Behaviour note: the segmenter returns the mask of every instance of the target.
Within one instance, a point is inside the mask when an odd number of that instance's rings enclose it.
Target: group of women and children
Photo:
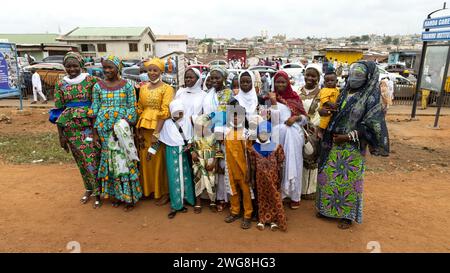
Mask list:
[[[238,76],[238,90],[234,93],[226,83],[228,72],[224,67],[212,67],[205,81],[197,69],[188,67],[184,76],[184,87],[176,91],[161,80],[165,62],[156,58],[144,62],[143,67],[149,79],[136,86],[120,77],[122,66],[121,60],[114,56],[105,57],[102,62],[105,78],[101,80],[83,72],[84,61],[80,54],[70,51],[63,60],[67,75],[55,85],[55,108],[50,113],[50,120],[57,124],[62,148],[72,153],[81,173],[86,191],[81,201],[84,205],[94,196],[94,208],[100,208],[104,199],[111,199],[114,207],[123,206],[125,212],[133,209],[140,199],[156,199],[156,205],[162,206],[170,201],[169,219],[188,211],[187,205],[192,205],[195,213],[202,213],[202,204],[207,203],[210,211],[219,212],[230,206],[225,222],[230,223],[242,218],[241,228],[250,229],[252,220],[257,220],[257,229],[288,230],[284,202],[292,209],[298,209],[302,198],[316,201],[317,217],[338,218],[340,228],[349,228],[353,221],[361,223],[362,219],[365,155],[367,148],[372,154],[386,156],[389,151],[389,141],[380,99],[376,63],[363,61],[352,64],[347,85],[342,91],[336,88],[336,74],[332,72],[322,75],[322,67],[312,64],[307,67],[305,74],[306,85],[299,91],[293,90],[287,74],[279,70],[273,78],[272,91],[266,94],[260,94],[259,76],[248,70]],[[321,89],[318,82],[324,76],[325,88]]]

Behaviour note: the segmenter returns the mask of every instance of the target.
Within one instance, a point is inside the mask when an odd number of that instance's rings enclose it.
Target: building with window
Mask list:
[[[156,35],[156,41],[155,54],[157,57],[161,57],[171,53],[174,52],[180,52],[187,53],[188,37],[187,35]]]
[[[115,55],[124,59],[135,59],[148,58],[156,55],[155,50],[156,38],[150,27],[78,27],[56,39],[59,41],[78,46],[82,55],[88,57],[99,57],[109,55]]]

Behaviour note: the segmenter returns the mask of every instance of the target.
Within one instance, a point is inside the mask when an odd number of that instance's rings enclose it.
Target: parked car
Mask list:
[[[190,68],[195,68],[199,70],[202,74],[206,74],[208,73],[210,69],[208,65],[191,65],[187,67]]]
[[[296,77],[300,74],[303,74],[305,70],[305,66],[303,64],[299,63],[289,63],[282,65],[280,69],[281,70],[285,71],[288,74],[294,77]]]
[[[140,81],[139,77],[140,71],[141,73],[140,67],[136,66],[131,66],[133,67],[126,67],[122,69],[122,78],[133,81],[138,82]]]
[[[56,63],[63,64],[64,56],[65,55],[52,55],[54,56],[49,56],[43,59],[42,62],[43,63]]]
[[[248,69],[254,72],[258,72],[262,75],[266,73],[269,73],[271,77],[272,78],[277,72],[278,71],[274,68],[270,66],[253,66]]]
[[[142,61],[137,59],[132,59],[130,60],[123,60],[122,62],[125,68],[126,67],[131,67],[136,65],[140,62]]]
[[[406,68],[406,66],[402,64],[388,64],[385,68],[385,70],[391,73],[397,73],[401,75],[401,76],[405,76],[405,71],[409,71],[409,73],[414,74],[414,73],[413,69],[410,69]]]
[[[209,67],[214,66],[223,66],[227,68],[228,68],[228,64],[227,61],[223,60],[215,60],[208,63],[208,65]]]
[[[102,66],[89,66],[85,68],[87,72],[88,73],[92,76],[98,77],[102,79],[104,78],[104,75]]]

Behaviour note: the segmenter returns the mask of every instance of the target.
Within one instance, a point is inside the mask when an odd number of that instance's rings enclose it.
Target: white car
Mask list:
[[[295,78],[296,77],[301,73],[302,74],[303,74],[305,70],[305,66],[303,64],[299,63],[288,63],[283,65],[282,65],[280,69],[281,70],[285,71],[288,74]]]
[[[222,66],[228,68],[228,63],[224,60],[214,60],[208,63],[209,68],[210,67],[213,66]]]

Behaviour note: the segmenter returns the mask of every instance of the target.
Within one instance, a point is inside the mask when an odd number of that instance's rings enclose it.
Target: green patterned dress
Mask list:
[[[66,104],[85,102],[92,102],[92,97],[93,87],[97,82],[96,78],[87,75],[84,80],[77,84],[69,84],[63,79],[57,82],[55,88],[55,108],[66,108],[55,123],[63,129],[63,135],[68,140],[68,144],[82,176],[85,189],[93,191],[94,196],[100,195],[100,184],[97,178],[100,150],[92,141],[93,135],[93,123],[89,113],[89,106],[75,107],[66,107]]]
[[[122,80],[116,87],[112,88],[108,87],[103,81],[99,81],[94,87],[92,110],[96,120],[94,126],[98,131],[101,142],[101,157],[98,177],[99,177],[102,187],[102,192],[105,198],[112,197],[120,201],[127,203],[136,203],[142,196],[142,191],[139,179],[139,172],[136,161],[130,161],[126,167],[130,171],[127,173],[115,173],[113,165],[116,162],[111,162],[111,151],[114,150],[109,141],[113,131],[113,125],[118,121],[122,119],[126,120],[129,124],[134,124],[137,119],[136,107],[137,107],[134,87],[127,80]]]

